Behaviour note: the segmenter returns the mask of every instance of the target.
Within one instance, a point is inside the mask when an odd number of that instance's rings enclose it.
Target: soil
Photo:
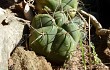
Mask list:
[[[9,61],[10,61],[9,66],[9,70],[52,70],[52,68],[49,62],[48,64],[46,60],[43,56],[39,56],[39,58],[35,53],[34,51],[28,51],[24,50],[24,47],[22,46],[20,46],[16,48],[11,57]]]
[[[82,50],[81,45],[80,47],[78,44],[77,49],[73,54],[71,58],[62,65],[58,66],[54,65],[49,65],[51,66],[50,68],[50,70],[51,70],[51,68],[52,66],[53,70],[84,70],[85,66],[84,67],[84,62],[85,60],[86,70],[110,70],[110,50],[107,46],[107,36],[98,36],[94,33],[95,31],[96,30],[92,30],[93,33],[91,35],[91,40],[93,43],[95,47],[95,50],[98,56],[97,56],[101,61],[101,62],[97,64],[95,63],[90,62],[90,55],[88,54],[89,52],[88,44],[85,42],[89,42],[87,41],[85,41],[83,46],[84,48],[84,61],[82,55]],[[21,9],[19,13],[17,9],[12,9],[13,7],[15,8],[15,2],[11,0],[1,0],[0,7],[4,9],[7,9],[12,11],[12,13],[16,13],[17,15],[15,16],[25,19],[22,10],[21,12]],[[15,58],[9,61],[9,67],[10,67],[10,63],[11,65],[16,64],[14,65],[18,64],[19,67],[20,64],[13,61],[17,61],[14,59],[17,59],[17,58]],[[31,50],[26,46],[26,42],[22,43],[22,45],[25,49],[26,48],[25,52],[26,51],[28,50],[26,49]],[[25,34],[29,34],[29,29],[27,26],[26,29]],[[11,58],[14,57],[15,52],[14,54],[14,52],[11,54]],[[94,57],[92,55],[91,57],[91,61],[94,61]],[[10,68],[8,69],[13,70],[13,68]],[[18,0],[18,4],[20,1],[21,0]],[[42,56],[37,56],[39,57],[37,59],[40,57]],[[44,60],[45,62],[45,58],[43,58]],[[25,69],[23,70],[27,70],[29,69]],[[13,50],[15,51],[17,50]],[[22,54],[24,54],[23,52]],[[18,60],[19,59],[20,59],[19,57]],[[42,60],[41,62],[43,62]],[[30,56],[31,58],[31,55]]]

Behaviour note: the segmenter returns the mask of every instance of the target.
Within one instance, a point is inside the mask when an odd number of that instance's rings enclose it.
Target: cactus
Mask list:
[[[76,46],[77,44],[69,33],[65,30],[61,28],[58,28],[58,31],[52,45],[50,54],[47,56],[47,60],[48,59],[53,62],[58,64],[58,63],[62,63],[70,57],[70,54],[76,50]],[[56,61],[57,61],[58,62],[56,62]]]
[[[80,29],[79,29],[78,25],[74,24],[73,22],[69,22],[68,24],[63,25],[63,28],[67,31],[69,32],[67,33],[71,33],[70,34],[77,43],[79,42],[81,35]]]
[[[81,38],[81,30],[79,26],[77,26],[82,22],[79,22],[81,19],[78,21],[77,21],[74,19],[73,18],[70,22],[64,13],[58,11],[58,12],[55,13],[54,16],[55,17],[52,17],[53,15],[45,14],[39,14],[35,16],[33,20],[31,25],[32,25],[33,28],[31,28],[31,33],[32,35],[30,36],[29,43],[32,48],[37,54],[44,55],[49,61],[57,63],[56,61],[57,59],[58,63],[61,63],[68,59],[71,53],[75,51],[73,50],[76,50],[76,47],[78,43]],[[79,24],[77,24],[78,22]],[[67,21],[69,22],[66,22]]]
[[[61,27],[63,24],[68,22],[69,21],[67,16],[66,15],[63,11],[58,11],[57,13],[56,11],[54,15],[53,13],[53,15],[55,19],[56,24]]]
[[[67,11],[72,18],[75,16],[77,9],[78,4],[78,0],[36,0],[37,5],[36,3],[36,8],[38,11],[38,13],[50,12],[59,11],[63,10],[64,11],[67,13]],[[45,10],[46,8],[46,12]]]
[[[71,53],[75,51],[80,39],[82,39],[84,36],[85,32],[82,32],[83,30],[82,26],[83,28],[84,22],[77,16],[75,16],[76,11],[74,11],[74,9],[77,10],[77,4],[78,6],[77,0],[36,0],[37,5],[38,13],[42,13],[40,14],[39,14],[34,17],[32,22],[30,31],[31,35],[29,39],[29,44],[32,48],[37,54],[44,55],[48,60],[49,61],[56,63],[62,63],[66,60],[71,56]],[[41,9],[47,8],[46,9],[48,13],[48,14]],[[69,18],[71,15],[71,19]],[[69,13],[69,17],[68,15]]]
[[[62,0],[62,2],[67,4],[71,6],[73,8],[77,10],[78,2],[78,0]]]
[[[31,25],[35,28],[37,29],[43,27],[47,26],[56,25],[54,18],[47,14],[40,14],[36,16],[33,18],[33,21]]]
[[[52,0],[36,0],[36,8],[38,11],[38,13],[42,13],[45,12],[44,8],[47,7],[48,8],[47,11],[51,10],[52,11],[54,11],[60,6],[58,1]],[[49,9],[50,10],[48,10],[48,9]]]
[[[35,52],[39,54],[47,56],[45,55],[48,55],[51,51],[51,47],[54,40],[55,36],[57,32],[57,27],[55,26],[46,26],[48,27],[44,27],[37,29],[38,30],[33,32],[33,30],[31,31],[32,33],[31,32],[32,36],[30,38],[30,42],[29,40],[30,46],[32,46],[32,48]],[[39,32],[40,32],[40,33],[39,34]]]

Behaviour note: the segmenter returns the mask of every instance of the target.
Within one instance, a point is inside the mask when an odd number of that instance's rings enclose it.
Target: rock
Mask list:
[[[14,14],[10,12],[6,12],[5,15],[1,14],[3,15],[1,16],[0,17],[0,25],[1,23],[0,28],[0,70],[8,70],[8,60],[10,56],[10,54],[13,50],[18,44],[20,41],[22,37],[25,24],[25,22],[23,22],[24,20],[20,18],[15,17],[15,15]],[[3,18],[4,15],[5,16],[7,17],[5,18]],[[1,19],[2,17],[3,19]]]
[[[5,14],[6,11],[4,9],[0,8],[0,16]]]
[[[6,14],[6,10],[5,10],[0,7],[0,26],[2,26],[1,22],[2,24],[2,22],[6,17],[5,12]]]
[[[11,57],[13,61],[14,65],[13,66],[13,70],[52,70],[52,68],[50,64],[50,63],[47,62],[45,58],[41,56],[37,56],[33,51],[25,51],[23,47],[17,47],[13,53]]]

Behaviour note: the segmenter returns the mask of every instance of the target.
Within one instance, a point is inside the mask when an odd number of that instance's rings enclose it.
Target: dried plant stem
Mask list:
[[[79,11],[79,12],[86,17],[90,17],[90,19],[92,23],[96,29],[101,29],[103,27],[101,25],[94,16],[82,10]]]
[[[94,16],[82,10],[78,11],[84,16],[86,17],[90,17],[90,19],[93,25],[96,29],[96,34],[99,35],[105,35],[109,33],[110,33],[110,30],[108,29],[103,29],[102,26],[97,20]]]
[[[91,43],[90,30],[90,15],[89,18],[89,22],[88,20],[89,25],[89,47],[88,45],[89,49],[89,60],[90,70],[92,70],[92,65],[91,52],[91,44],[90,43]]]
[[[87,27],[88,25],[88,23],[80,12],[77,11],[78,14],[84,22]]]

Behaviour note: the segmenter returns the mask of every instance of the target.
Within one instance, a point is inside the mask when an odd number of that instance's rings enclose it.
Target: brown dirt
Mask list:
[[[36,52],[30,51],[28,51],[24,50],[24,47],[20,46],[16,48],[11,57],[12,60],[9,60],[10,63],[8,64],[10,65],[9,68],[11,70],[52,70],[52,67],[51,67],[50,63],[47,62],[43,56],[38,56],[34,53]]]

